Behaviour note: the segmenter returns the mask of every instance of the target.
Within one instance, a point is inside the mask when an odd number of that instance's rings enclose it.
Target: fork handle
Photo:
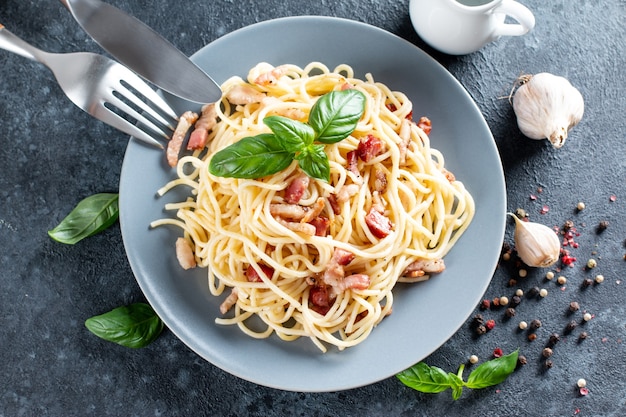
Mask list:
[[[32,60],[42,62],[43,56],[45,52],[27,43],[7,29],[0,22],[0,48],[17,54]]]

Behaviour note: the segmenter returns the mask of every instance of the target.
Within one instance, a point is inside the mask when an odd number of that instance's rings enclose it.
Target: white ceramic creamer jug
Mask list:
[[[535,26],[535,17],[528,8],[513,0],[410,0],[410,15],[414,28],[422,39],[432,47],[442,52],[454,55],[460,55],[470,53],[478,50],[487,44],[498,39],[502,36],[520,36],[529,32]],[[504,23],[507,16],[512,18],[518,23]]]

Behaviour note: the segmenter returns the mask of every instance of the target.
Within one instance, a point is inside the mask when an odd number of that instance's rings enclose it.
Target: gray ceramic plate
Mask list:
[[[430,281],[410,286],[400,285],[394,293],[394,312],[379,325],[364,343],[341,352],[332,350],[323,355],[307,338],[287,343],[276,338],[257,340],[247,337],[235,327],[223,327],[214,323],[220,301],[209,295],[205,270],[182,271],[175,258],[174,241],[182,233],[174,228],[149,229],[150,221],[174,214],[163,212],[165,202],[185,198],[184,192],[157,198],[155,191],[173,177],[174,173],[166,164],[163,153],[131,139],[125,156],[120,183],[121,226],[128,258],[141,288],[151,304],[170,330],[201,357],[232,374],[261,385],[295,391],[337,391],[373,383],[391,376],[428,356],[454,334],[472,312],[488,286],[500,252],[505,223],[505,190],[503,172],[494,140],[479,110],[464,88],[438,63],[413,45],[381,29],[353,21],[324,17],[292,17],[263,22],[236,31],[213,42],[194,55],[193,59],[219,83],[234,74],[245,77],[249,68],[262,61],[273,64],[292,63],[303,66],[311,61],[321,61],[331,68],[341,63],[351,64],[360,79],[369,71],[375,79],[407,94],[414,104],[414,114],[429,116],[434,126],[431,136],[432,146],[443,151],[447,165],[472,193],[477,209],[474,222],[446,258],[446,271]],[[172,100],[180,112],[196,106]]]

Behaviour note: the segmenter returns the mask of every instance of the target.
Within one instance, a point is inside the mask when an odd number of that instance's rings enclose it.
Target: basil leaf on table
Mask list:
[[[484,362],[471,372],[468,378],[466,385],[469,388],[478,389],[496,385],[504,381],[515,368],[517,364],[518,355],[518,351],[515,351],[510,354]]]
[[[437,367],[431,366],[421,362],[405,370],[396,375],[401,382],[406,385],[421,392],[428,393],[438,393],[444,391],[452,386],[449,374]]]
[[[364,94],[357,90],[349,89],[347,90],[330,92],[322,96],[314,105],[311,110],[308,122],[317,134],[316,140],[323,143],[330,144],[338,142],[344,139],[354,131],[364,111],[365,107],[366,99]]]
[[[101,315],[95,316],[90,318],[85,321],[85,326],[94,334],[102,339],[116,343],[126,347],[135,348],[141,348],[153,342],[160,334],[164,328],[164,324],[154,311],[150,305],[145,303],[137,303],[127,306],[119,307]]]
[[[280,141],[272,134],[267,133],[251,137],[246,137],[214,154],[209,164],[209,171],[212,175],[226,177],[245,179],[255,179],[276,173],[288,167],[294,159],[294,152],[285,150]]]
[[[101,232],[115,223],[119,215],[119,195],[116,193],[99,193],[88,197],[79,202],[73,210],[53,229],[48,232],[49,236],[56,241],[67,244],[74,244],[85,238]]]
[[[518,355],[517,350],[510,354],[484,362],[471,372],[466,383],[463,379],[463,373],[465,365],[461,364],[458,370],[457,374],[447,373],[438,367],[430,366],[422,362],[418,363],[411,367],[395,375],[403,384],[420,392],[427,393],[440,393],[450,388],[452,391],[452,396],[454,400],[459,399],[462,393],[464,387],[472,389],[479,389],[496,385],[504,381],[515,369],[517,365]]]

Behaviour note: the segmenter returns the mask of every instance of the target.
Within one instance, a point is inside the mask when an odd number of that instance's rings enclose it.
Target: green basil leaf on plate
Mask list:
[[[308,123],[317,133],[316,140],[323,143],[330,144],[338,142],[344,139],[354,131],[365,109],[366,99],[365,95],[357,90],[349,89],[341,91],[334,91],[321,96],[312,108],[309,117]]]
[[[310,177],[328,182],[330,178],[330,165],[323,145],[311,145],[296,156],[300,168]]]
[[[85,321],[85,326],[95,335],[105,340],[119,344],[126,347],[135,348],[141,348],[153,342],[160,334],[164,328],[164,324],[154,311],[150,305],[145,303],[137,303],[127,306],[119,307],[101,315],[95,316],[90,318]]]
[[[99,193],[88,197],[79,202],[73,210],[53,229],[48,232],[49,236],[56,241],[67,244],[74,244],[85,238],[98,233],[108,228],[117,221],[119,214],[119,195],[116,193]]]
[[[251,137],[244,138],[219,151],[213,155],[209,164],[209,172],[215,176],[246,179],[256,179],[279,172],[290,165],[294,157],[294,152],[286,150],[279,139],[273,134],[266,133]]]
[[[313,143],[315,136],[315,132],[312,127],[304,123],[282,116],[270,116],[263,119],[264,124],[270,128],[274,134],[281,142],[283,148],[288,151],[297,152],[310,145]]]

